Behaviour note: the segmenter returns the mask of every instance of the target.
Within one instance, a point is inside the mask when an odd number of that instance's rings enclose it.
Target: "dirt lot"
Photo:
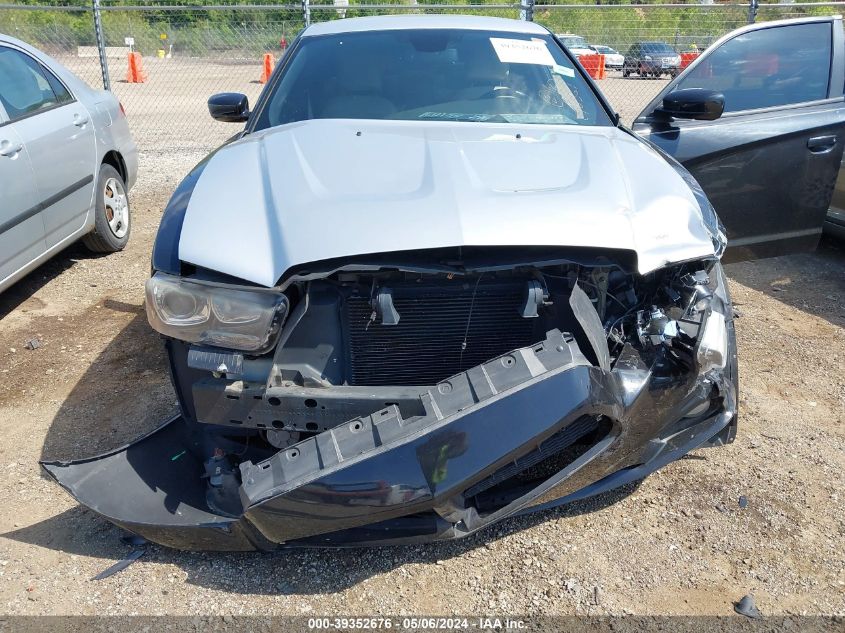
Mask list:
[[[814,254],[729,266],[733,296],[742,314],[738,327],[742,380],[740,433],[735,445],[702,451],[667,467],[638,486],[562,510],[509,521],[467,541],[423,547],[340,551],[320,550],[240,555],[182,553],[155,547],[125,571],[102,582],[88,579],[127,553],[116,529],[82,508],[39,474],[38,458],[90,455],[120,444],[157,425],[175,406],[158,339],[146,325],[142,301],[152,241],[165,201],[182,173],[202,156],[202,152],[143,152],[140,183],[132,194],[134,225],[126,252],[97,258],[74,246],[0,296],[0,500],[0,613],[72,614],[364,614],[381,613],[728,614],[733,601],[752,591],[765,614],[845,613],[845,379],[845,253],[832,243]],[[44,346],[28,350],[24,343],[36,336]]]

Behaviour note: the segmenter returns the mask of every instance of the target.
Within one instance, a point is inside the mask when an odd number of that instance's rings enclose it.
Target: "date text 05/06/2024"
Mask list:
[[[334,617],[330,618],[308,618],[308,630],[365,630],[386,629],[409,630],[522,630],[526,628],[526,622],[519,619],[492,617],[405,617],[401,618],[379,617]]]

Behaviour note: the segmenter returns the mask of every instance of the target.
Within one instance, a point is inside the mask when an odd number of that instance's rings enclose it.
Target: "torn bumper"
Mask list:
[[[449,379],[419,395],[425,414],[404,420],[395,406],[352,420],[281,451],[264,461],[240,463],[240,514],[227,517],[208,508],[202,461],[193,453],[191,423],[179,416],[131,445],[99,457],[80,461],[42,464],[48,474],[80,502],[112,522],[157,543],[180,549],[205,550],[275,549],[281,546],[392,544],[463,537],[508,516],[534,511],[599,493],[643,477],[689,451],[717,438],[732,439],[737,397],[730,371],[705,376],[661,377],[633,355],[610,372],[590,365],[569,336],[555,331],[542,343],[512,352]],[[512,474],[515,464],[563,445],[580,430],[601,419],[603,427],[586,449],[548,477],[486,513],[479,510],[472,494]],[[698,416],[704,402],[715,403]]]

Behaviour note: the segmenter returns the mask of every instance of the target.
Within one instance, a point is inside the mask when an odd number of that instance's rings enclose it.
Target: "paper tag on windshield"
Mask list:
[[[576,75],[573,69],[560,65],[555,64],[552,68],[552,72],[566,77],[572,78]]]
[[[531,40],[525,40],[501,38],[489,38],[492,44],[500,62],[507,63],[516,63],[554,66],[555,62],[545,43]]]

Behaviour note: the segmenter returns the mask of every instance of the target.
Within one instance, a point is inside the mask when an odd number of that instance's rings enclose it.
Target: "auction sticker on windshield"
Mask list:
[[[576,75],[573,69],[560,65],[554,64],[552,68],[553,73],[572,78]]]
[[[489,38],[501,63],[516,63],[554,66],[555,62],[545,43],[541,41],[500,38]]]

